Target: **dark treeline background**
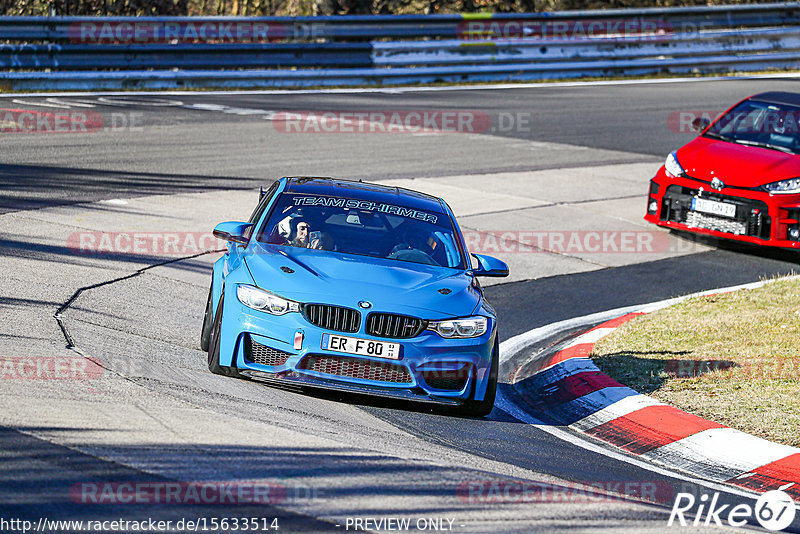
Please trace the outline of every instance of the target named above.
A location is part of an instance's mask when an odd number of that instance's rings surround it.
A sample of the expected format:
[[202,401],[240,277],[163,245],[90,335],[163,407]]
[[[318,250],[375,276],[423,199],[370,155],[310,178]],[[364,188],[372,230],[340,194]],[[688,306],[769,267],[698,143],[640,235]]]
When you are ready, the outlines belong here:
[[185,16],[212,15],[266,16],[275,15],[301,16],[308,15],[362,14],[410,14],[488,12],[537,12],[562,10],[640,7],[668,7],[700,5],[758,3],[772,0],[519,0],[0,0],[0,15],[135,15],[181,15]]

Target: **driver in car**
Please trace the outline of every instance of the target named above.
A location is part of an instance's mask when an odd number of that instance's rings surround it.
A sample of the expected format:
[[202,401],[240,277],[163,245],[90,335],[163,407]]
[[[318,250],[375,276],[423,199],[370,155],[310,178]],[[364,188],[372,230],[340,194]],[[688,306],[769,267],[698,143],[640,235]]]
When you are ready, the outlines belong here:
[[415,226],[412,224],[406,223],[398,244],[394,246],[387,258],[392,259],[398,259],[406,261],[411,261],[419,263],[434,264],[438,263],[433,257],[436,246],[435,240],[431,239],[429,233],[423,229]]
[[287,240],[289,245],[302,248],[323,249],[322,232],[312,232],[310,222],[303,217],[293,218],[290,224],[291,228],[290,234]]

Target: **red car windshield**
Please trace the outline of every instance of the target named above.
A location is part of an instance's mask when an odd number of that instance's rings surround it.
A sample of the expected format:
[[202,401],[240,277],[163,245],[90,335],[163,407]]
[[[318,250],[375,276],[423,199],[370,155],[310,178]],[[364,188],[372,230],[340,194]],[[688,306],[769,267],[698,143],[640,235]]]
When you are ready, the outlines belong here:
[[726,113],[721,117],[705,132],[705,136],[746,145],[756,146],[795,154],[800,153],[800,108],[783,104],[777,104],[752,100],[747,100]]
[[447,215],[392,204],[339,197],[299,194],[282,194],[278,200],[268,220],[260,227],[257,237],[259,242],[360,255],[453,268],[463,268],[465,263],[454,233],[453,224]]

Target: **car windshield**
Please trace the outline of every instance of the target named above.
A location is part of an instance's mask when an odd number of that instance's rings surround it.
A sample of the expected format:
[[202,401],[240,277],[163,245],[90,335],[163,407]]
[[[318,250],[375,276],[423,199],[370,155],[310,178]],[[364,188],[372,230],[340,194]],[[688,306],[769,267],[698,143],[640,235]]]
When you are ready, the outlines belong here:
[[756,146],[795,154],[800,153],[800,107],[749,100],[742,103],[718,119],[706,132],[705,136],[746,145]]
[[330,251],[454,268],[460,268],[464,265],[451,220],[447,215],[410,208],[400,205],[339,197],[302,194],[282,194],[278,200],[268,220],[260,227],[257,238],[261,242],[287,246]]

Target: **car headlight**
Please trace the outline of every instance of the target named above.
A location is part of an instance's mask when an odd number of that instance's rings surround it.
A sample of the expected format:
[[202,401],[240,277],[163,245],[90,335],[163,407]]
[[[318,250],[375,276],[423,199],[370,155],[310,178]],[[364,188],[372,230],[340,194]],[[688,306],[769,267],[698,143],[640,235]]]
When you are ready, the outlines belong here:
[[770,183],[762,186],[763,189],[770,193],[783,194],[791,194],[800,193],[800,178],[795,178],[791,179]]
[[478,316],[473,317],[435,321],[430,321],[427,328],[436,332],[441,336],[445,338],[467,338],[478,337],[482,335],[486,332],[488,322],[486,317]]
[[678,161],[676,156],[676,152],[671,152],[667,157],[665,163],[665,171],[669,177],[685,177],[688,176]]
[[266,312],[275,315],[283,315],[290,312],[295,312],[299,311],[299,303],[285,299],[254,286],[241,284],[237,286],[237,298],[241,303],[250,308]]

